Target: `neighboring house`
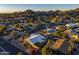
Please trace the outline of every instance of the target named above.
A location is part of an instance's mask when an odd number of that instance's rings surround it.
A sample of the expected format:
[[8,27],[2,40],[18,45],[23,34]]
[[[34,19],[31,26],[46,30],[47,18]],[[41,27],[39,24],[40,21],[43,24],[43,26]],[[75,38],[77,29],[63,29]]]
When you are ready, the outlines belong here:
[[11,42],[2,38],[0,38],[0,47],[1,47],[11,54],[14,55],[19,53],[17,52],[22,52],[24,54],[28,54],[26,50],[27,49],[23,49],[25,48],[21,46],[22,45],[14,41]]
[[71,45],[67,42],[70,40],[64,39],[60,39],[56,41],[52,46],[53,49],[57,51],[57,53],[62,54],[68,55],[69,54],[68,49],[68,47]]
[[64,26],[71,27],[77,26],[77,25],[73,23],[68,23],[70,24],[67,24]]
[[26,41],[33,47],[37,49],[39,49],[39,47],[34,44],[38,42],[43,42],[45,40],[43,40],[45,37],[41,35],[37,34],[34,34],[32,35],[28,38],[25,39],[25,41]]
[[36,35],[35,37],[28,39],[33,43],[35,43],[45,41],[43,40],[45,37],[41,35]]
[[4,49],[5,48],[0,47],[0,55],[8,55],[11,54]]
[[59,49],[63,43],[64,41],[64,39],[58,39],[52,46],[52,48],[57,49]]

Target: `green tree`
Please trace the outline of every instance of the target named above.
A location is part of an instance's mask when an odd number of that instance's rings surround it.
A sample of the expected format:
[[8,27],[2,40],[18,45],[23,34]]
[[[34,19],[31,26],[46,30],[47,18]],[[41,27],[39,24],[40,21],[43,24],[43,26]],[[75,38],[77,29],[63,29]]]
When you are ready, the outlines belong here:
[[48,39],[47,43],[41,50],[42,55],[49,55],[53,54],[51,46],[52,44],[52,40]]
[[24,37],[28,38],[29,37],[29,33],[26,31],[24,31]]
[[74,42],[71,40],[70,40],[67,42],[71,45],[68,47],[68,51],[70,55],[74,47]]
[[0,32],[1,34],[0,35],[4,35],[4,32],[6,28],[6,26],[0,26]]
[[11,37],[15,39],[17,38],[17,31],[13,30],[10,34]]
[[19,23],[18,23],[13,26],[16,28],[20,28],[20,27]]

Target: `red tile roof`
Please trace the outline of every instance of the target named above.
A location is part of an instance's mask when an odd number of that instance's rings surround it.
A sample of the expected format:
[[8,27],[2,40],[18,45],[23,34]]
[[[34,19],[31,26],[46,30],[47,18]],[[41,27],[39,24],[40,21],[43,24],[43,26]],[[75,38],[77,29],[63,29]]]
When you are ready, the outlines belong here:
[[52,48],[57,49],[59,49],[63,43],[65,39],[58,39],[52,46]]

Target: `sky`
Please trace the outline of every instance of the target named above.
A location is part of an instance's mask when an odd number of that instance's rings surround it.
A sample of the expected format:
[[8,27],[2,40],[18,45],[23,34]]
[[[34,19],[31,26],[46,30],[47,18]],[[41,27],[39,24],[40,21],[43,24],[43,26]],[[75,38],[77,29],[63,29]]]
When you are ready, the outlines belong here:
[[43,11],[56,10],[60,10],[64,11],[65,10],[69,10],[77,8],[79,8],[79,4],[0,4],[0,13],[10,13],[15,12],[24,11],[28,9],[30,9],[36,11]]

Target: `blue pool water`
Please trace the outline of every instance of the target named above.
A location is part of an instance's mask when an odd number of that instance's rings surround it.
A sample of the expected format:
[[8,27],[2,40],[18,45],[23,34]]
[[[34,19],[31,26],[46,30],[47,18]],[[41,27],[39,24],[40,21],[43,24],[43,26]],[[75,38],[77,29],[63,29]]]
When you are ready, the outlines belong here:
[[55,30],[57,29],[52,29],[48,31],[49,33],[57,31]]

